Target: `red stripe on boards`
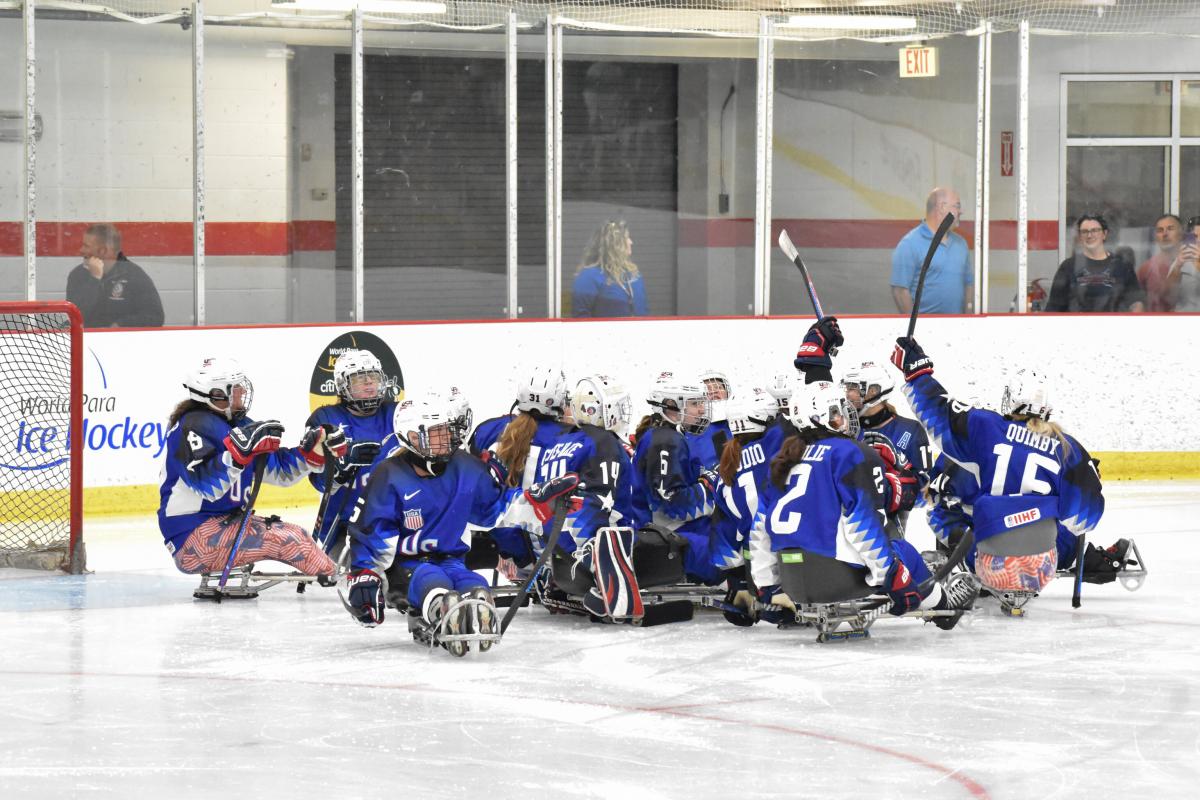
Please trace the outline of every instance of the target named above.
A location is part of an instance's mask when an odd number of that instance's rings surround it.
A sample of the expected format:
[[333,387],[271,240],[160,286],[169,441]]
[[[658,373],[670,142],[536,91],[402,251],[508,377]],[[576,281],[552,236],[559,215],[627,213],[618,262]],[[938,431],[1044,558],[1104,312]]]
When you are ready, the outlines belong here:
[[[772,224],[772,241],[777,238],[781,230],[786,229],[798,248],[892,249],[905,234],[915,226],[916,222],[907,220],[790,219],[773,219]],[[680,219],[678,225],[678,243],[680,247],[754,247],[754,220],[747,218],[723,218],[719,219]],[[1054,220],[1038,220],[1028,222],[1029,250],[1052,251],[1058,249],[1058,222]],[[990,222],[993,249],[1012,250],[1016,248],[1017,223],[1013,220],[995,220]],[[957,231],[974,247],[974,221],[964,221]]]

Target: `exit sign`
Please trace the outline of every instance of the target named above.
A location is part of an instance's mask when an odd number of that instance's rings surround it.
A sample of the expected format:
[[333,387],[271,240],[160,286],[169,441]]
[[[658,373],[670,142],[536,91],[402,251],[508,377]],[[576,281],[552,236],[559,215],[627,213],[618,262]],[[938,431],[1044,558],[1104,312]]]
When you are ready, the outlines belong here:
[[913,78],[936,77],[938,73],[937,47],[904,47],[899,50],[900,78]]

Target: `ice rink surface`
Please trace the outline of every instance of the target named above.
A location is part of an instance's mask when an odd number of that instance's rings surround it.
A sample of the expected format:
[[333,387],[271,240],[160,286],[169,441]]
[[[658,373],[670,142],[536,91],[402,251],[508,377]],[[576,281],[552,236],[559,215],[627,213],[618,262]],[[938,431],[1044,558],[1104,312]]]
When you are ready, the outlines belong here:
[[[372,631],[355,625],[331,589],[276,587],[256,600],[215,604],[191,599],[197,579],[175,573],[152,519],[102,520],[87,525],[89,576],[72,577],[10,572],[0,582],[0,797],[265,797],[832,798],[1194,798],[1200,795],[1200,625],[1193,600],[1200,577],[1194,543],[1200,531],[1200,484],[1111,484],[1106,516],[1092,539],[1102,545],[1133,535],[1151,572],[1141,590],[1085,585],[1083,608],[1072,610],[1068,581],[1055,581],[1020,620],[1004,618],[991,600],[950,633],[910,620],[883,619],[868,640],[817,645],[810,629],[734,628],[716,614],[700,613],[694,622],[648,629],[602,626],[532,608],[521,611],[505,640],[488,653],[461,660],[415,645],[397,614]],[[909,536],[921,548],[932,544],[927,528],[914,524]],[[311,510],[286,515],[307,525]]]

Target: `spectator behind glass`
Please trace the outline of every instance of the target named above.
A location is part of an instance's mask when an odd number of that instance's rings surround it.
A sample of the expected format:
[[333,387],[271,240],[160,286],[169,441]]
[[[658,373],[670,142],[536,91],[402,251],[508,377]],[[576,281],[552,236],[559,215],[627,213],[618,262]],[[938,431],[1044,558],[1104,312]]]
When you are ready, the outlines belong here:
[[121,233],[112,224],[93,224],[86,229],[80,249],[83,262],[69,273],[65,298],[80,308],[85,328],[119,327],[161,327],[164,323],[164,311],[155,284],[141,267],[127,259],[121,251]]
[[1172,269],[1169,278],[1173,285],[1177,300],[1175,310],[1181,312],[1200,312],[1200,272],[1197,262],[1200,257],[1200,246],[1197,242],[1197,238],[1200,234],[1200,216],[1188,219],[1188,232],[1184,237],[1178,261],[1180,267]]
[[1183,224],[1179,217],[1173,214],[1165,214],[1156,219],[1155,226],[1155,240],[1160,250],[1137,269],[1137,278],[1146,295],[1148,310],[1152,312],[1169,312],[1174,310],[1176,303],[1175,290],[1177,285],[1170,280],[1171,273],[1180,269],[1182,265],[1181,255],[1183,232]]
[[1099,215],[1084,214],[1077,220],[1078,247],[1075,253],[1062,262],[1055,275],[1045,310],[1059,312],[1140,312],[1144,310],[1144,295],[1130,262],[1108,251],[1105,245],[1108,233],[1107,222]]
[[973,310],[973,288],[974,274],[965,240],[954,232],[960,220],[962,208],[958,192],[948,188],[934,188],[927,197],[925,219],[903,237],[893,252],[890,282],[895,303],[901,313],[911,312],[921,266],[935,232],[948,212],[955,215],[954,226],[942,241],[930,265],[922,295],[920,313],[948,314],[969,313]]
[[648,312],[644,285],[637,266],[631,259],[632,241],[625,222],[608,220],[594,232],[585,249],[581,263],[574,280],[572,300],[572,314],[576,317],[615,317],[646,316]]

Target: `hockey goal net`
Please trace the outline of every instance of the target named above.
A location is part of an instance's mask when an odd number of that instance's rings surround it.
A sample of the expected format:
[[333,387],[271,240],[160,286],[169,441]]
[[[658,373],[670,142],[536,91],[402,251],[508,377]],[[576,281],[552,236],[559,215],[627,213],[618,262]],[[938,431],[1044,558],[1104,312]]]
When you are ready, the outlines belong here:
[[82,535],[82,319],[75,305],[64,302],[0,302],[0,566],[33,569],[58,569],[79,574],[86,568]]

